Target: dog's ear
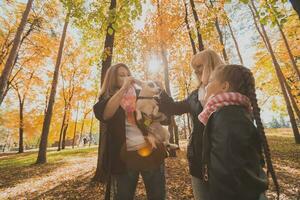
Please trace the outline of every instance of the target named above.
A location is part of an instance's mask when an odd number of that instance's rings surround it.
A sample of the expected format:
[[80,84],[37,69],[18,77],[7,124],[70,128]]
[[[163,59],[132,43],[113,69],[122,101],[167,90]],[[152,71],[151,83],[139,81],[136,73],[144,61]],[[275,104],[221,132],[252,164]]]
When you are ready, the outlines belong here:
[[135,79],[134,80],[135,84],[136,84],[141,87],[143,84],[143,82],[139,80]]
[[162,82],[160,81],[155,81],[155,84],[159,85],[157,86],[160,87],[163,91],[165,89]]

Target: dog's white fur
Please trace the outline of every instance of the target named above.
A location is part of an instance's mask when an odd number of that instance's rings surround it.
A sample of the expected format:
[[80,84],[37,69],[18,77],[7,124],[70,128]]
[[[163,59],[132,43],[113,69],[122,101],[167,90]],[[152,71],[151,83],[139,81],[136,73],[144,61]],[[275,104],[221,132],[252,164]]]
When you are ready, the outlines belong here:
[[[136,114],[137,120],[141,120],[142,118],[142,113],[143,113],[152,119],[153,119],[153,121],[149,126],[149,130],[147,138],[148,142],[152,145],[152,147],[156,148],[156,143],[159,142],[172,149],[177,149],[178,147],[177,145],[169,143],[170,133],[159,123],[167,118],[166,117],[165,115],[159,112],[159,109],[157,103],[155,99],[138,99],[136,103]],[[159,95],[162,89],[160,84],[156,82],[151,81],[143,82],[139,81],[138,85],[142,88],[139,94],[140,97],[154,97]]]

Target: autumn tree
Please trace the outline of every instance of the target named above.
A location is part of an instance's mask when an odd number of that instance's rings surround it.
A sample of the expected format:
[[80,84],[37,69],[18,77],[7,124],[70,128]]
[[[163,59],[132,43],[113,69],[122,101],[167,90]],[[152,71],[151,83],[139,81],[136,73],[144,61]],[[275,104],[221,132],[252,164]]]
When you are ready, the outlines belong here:
[[63,29],[60,43],[57,56],[54,73],[53,77],[51,90],[49,100],[45,117],[43,124],[42,135],[41,133],[41,138],[37,160],[38,165],[46,162],[46,154],[48,137],[51,120],[54,102],[55,100],[56,91],[58,78],[61,61],[63,53],[64,44],[70,19],[71,17],[76,15],[78,14],[78,10],[80,10],[80,6],[82,6],[83,2],[79,0],[77,1],[69,0],[65,0],[67,1],[62,1],[66,9],[66,15]]
[[[95,40],[99,46],[91,45],[91,48],[95,48],[102,52],[99,56],[96,62],[102,63],[96,65],[101,66],[101,71],[100,84],[102,83],[106,72],[112,63],[115,40],[116,33],[121,31],[127,26],[132,26],[132,21],[136,19],[141,13],[141,2],[138,1],[112,0],[107,3],[99,3],[99,2],[90,4],[92,8],[80,21],[78,25],[82,31],[84,36],[84,40],[86,44],[95,44]],[[96,172],[93,181],[100,181],[103,176],[101,173],[100,165],[102,154],[104,152],[100,152],[100,146],[105,144],[106,139],[106,135],[104,133],[104,125],[100,126],[101,133],[99,139],[98,162]],[[96,21],[102,23],[93,23]]]
[[[250,3],[249,7],[252,13],[253,17],[257,30],[263,39],[264,42],[267,49],[270,54],[276,73],[281,89],[286,105],[287,110],[289,115],[292,126],[293,131],[295,138],[296,143],[300,143],[300,136],[291,104],[288,94],[287,85],[279,63],[275,55],[272,44],[271,45],[270,40],[265,28],[264,24],[260,21],[260,18],[259,13],[253,1],[251,0]],[[260,29],[258,25],[258,23],[260,25]]]
[[23,33],[26,22],[33,3],[33,0],[28,0],[25,11],[24,12],[19,26],[15,36],[13,44],[8,57],[0,78],[0,107],[2,105],[5,90],[7,86],[7,83],[9,79],[9,77],[13,68],[13,66],[21,40],[22,33]]

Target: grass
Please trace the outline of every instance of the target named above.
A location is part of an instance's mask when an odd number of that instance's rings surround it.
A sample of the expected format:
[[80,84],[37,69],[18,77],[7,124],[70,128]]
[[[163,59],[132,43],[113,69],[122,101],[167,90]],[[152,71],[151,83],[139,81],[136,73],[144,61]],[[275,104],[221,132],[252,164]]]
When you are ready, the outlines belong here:
[[270,148],[272,157],[275,161],[280,162],[281,165],[285,165],[296,168],[300,169],[300,144],[296,144],[292,133],[290,129],[271,129],[267,130],[267,135],[268,141]]
[[97,147],[93,147],[91,148],[67,149],[60,151],[56,151],[50,150],[47,154],[47,163],[42,165],[35,164],[37,157],[38,152],[27,152],[20,154],[13,154],[0,157],[0,188],[7,188],[16,186],[18,184],[22,183],[31,178],[44,176],[51,175],[54,171],[67,165],[70,165],[70,161],[73,159],[89,157],[97,155]]
[[[36,163],[37,156],[37,152],[30,152],[26,153],[20,154],[15,154],[3,157],[0,157],[0,169],[7,168],[13,168],[26,167]],[[90,148],[71,149],[67,149],[60,151],[53,151],[47,152],[47,163],[50,164],[56,163],[62,161],[67,158],[69,157],[78,156],[88,156],[91,154],[95,154],[97,150],[97,147],[94,147]]]

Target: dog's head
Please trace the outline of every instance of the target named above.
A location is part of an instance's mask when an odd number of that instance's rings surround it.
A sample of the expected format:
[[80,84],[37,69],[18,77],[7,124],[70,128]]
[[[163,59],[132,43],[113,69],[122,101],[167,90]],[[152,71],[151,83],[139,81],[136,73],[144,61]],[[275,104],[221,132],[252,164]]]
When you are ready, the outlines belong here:
[[141,90],[141,94],[143,94],[143,96],[150,97],[156,96],[160,94],[162,90],[160,86],[161,85],[154,81],[140,81],[139,86],[140,84]]

